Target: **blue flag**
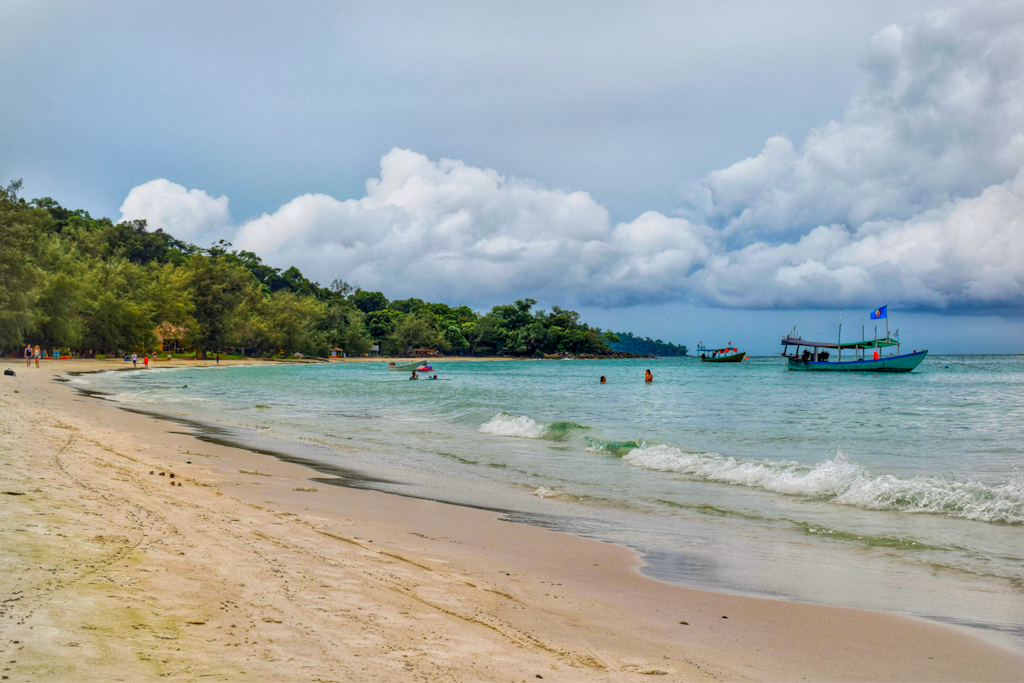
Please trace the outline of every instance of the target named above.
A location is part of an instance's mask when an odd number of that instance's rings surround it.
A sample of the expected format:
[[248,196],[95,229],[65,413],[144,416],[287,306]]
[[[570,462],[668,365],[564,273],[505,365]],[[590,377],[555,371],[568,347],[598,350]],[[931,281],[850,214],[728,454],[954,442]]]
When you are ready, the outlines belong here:
[[887,306],[883,306],[873,311],[870,316],[871,319],[882,319],[887,317]]

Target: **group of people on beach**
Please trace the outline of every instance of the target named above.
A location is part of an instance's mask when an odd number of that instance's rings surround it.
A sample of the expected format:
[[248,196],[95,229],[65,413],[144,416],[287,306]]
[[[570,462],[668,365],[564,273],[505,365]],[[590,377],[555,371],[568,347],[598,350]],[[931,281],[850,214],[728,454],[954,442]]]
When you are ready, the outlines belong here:
[[39,362],[42,356],[41,346],[37,345],[34,348],[30,345],[26,345],[24,352],[24,356],[26,361],[26,367],[30,367],[34,357],[36,367],[39,368]]
[[[644,379],[645,383],[649,383],[653,382],[653,375],[650,369],[646,369],[645,372],[645,377]],[[600,378],[600,384],[606,384],[607,380],[606,376],[601,375]]]

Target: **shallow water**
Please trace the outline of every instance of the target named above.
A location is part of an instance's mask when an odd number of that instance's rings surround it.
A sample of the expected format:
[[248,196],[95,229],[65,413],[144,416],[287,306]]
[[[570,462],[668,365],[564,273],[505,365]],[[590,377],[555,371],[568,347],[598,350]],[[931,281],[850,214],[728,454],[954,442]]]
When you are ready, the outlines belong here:
[[[932,356],[911,374],[789,373],[780,358],[755,358],[737,365],[703,364],[691,359],[629,361],[451,362],[434,364],[440,380],[408,381],[405,373],[387,372],[381,364],[268,365],[105,373],[84,379],[124,403],[233,428],[233,438],[367,474],[370,488],[510,511],[511,517],[629,545],[645,553],[648,575],[687,586],[916,614],[980,628],[1007,644],[1024,647],[1024,474],[1021,470],[1024,415],[1024,358],[1004,356]],[[652,385],[641,381],[647,366],[656,374]]]

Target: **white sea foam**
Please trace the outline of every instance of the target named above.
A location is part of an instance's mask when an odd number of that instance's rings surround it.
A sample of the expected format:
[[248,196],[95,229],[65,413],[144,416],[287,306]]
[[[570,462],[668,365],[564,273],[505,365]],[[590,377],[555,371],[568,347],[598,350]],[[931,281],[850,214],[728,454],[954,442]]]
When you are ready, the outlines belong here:
[[546,498],[553,497],[561,495],[561,492],[555,489],[550,488],[542,486],[533,492],[535,496],[542,498]]
[[483,433],[504,436],[535,439],[543,438],[547,431],[547,426],[526,416],[519,416],[503,412],[498,414],[480,426],[479,431]]
[[870,509],[889,509],[910,512],[943,514],[954,517],[992,522],[1024,523],[1024,478],[1009,479],[994,486],[971,480],[961,482],[925,476],[903,479],[890,475],[875,475],[837,451],[836,456],[813,465],[806,465],[790,461],[758,460],[724,456],[713,453],[689,453],[665,444],[631,450],[623,459],[632,466],[659,471],[679,473],[696,479],[745,486],[782,494],[802,496]]

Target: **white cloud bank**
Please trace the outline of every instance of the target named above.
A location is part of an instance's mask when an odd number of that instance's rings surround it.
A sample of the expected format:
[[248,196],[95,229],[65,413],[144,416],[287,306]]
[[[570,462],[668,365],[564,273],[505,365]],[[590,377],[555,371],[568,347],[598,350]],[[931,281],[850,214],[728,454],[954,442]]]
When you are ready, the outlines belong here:
[[145,219],[150,230],[161,229],[179,239],[191,242],[210,239],[229,224],[230,218],[227,196],[215,198],[200,189],[188,190],[183,186],[161,178],[147,182],[132,189],[120,208],[122,221]]
[[[388,294],[474,301],[530,295],[614,306],[686,298],[734,307],[876,306],[880,301],[930,309],[1022,306],[1024,294],[1024,5],[981,6],[930,15],[912,27],[888,27],[873,39],[865,65],[871,80],[849,106],[844,119],[812,130],[799,148],[783,136],[769,139],[760,155],[713,173],[687,191],[696,210],[683,219],[649,211],[632,221],[612,226],[607,211],[587,193],[553,190],[454,160],[433,161],[410,150],[394,149],[382,158],[380,178],[367,180],[365,197],[341,201],[326,195],[304,195],[235,229],[234,246],[256,252],[275,265],[294,265],[323,282],[339,277]],[[228,222],[227,201],[159,179],[133,189],[121,210],[128,217],[141,217],[181,238],[210,233]]]
[[906,219],[952,199],[977,195],[986,187],[1014,176],[1024,163],[1024,3],[980,4],[957,10],[934,12],[910,27],[889,26],[872,38],[863,66],[870,78],[848,107],[841,122],[832,121],[809,132],[799,148],[783,135],[769,139],[760,154],[710,174],[685,192],[697,214],[730,234],[749,238],[760,233],[788,233],[836,223],[856,226],[869,220]]

